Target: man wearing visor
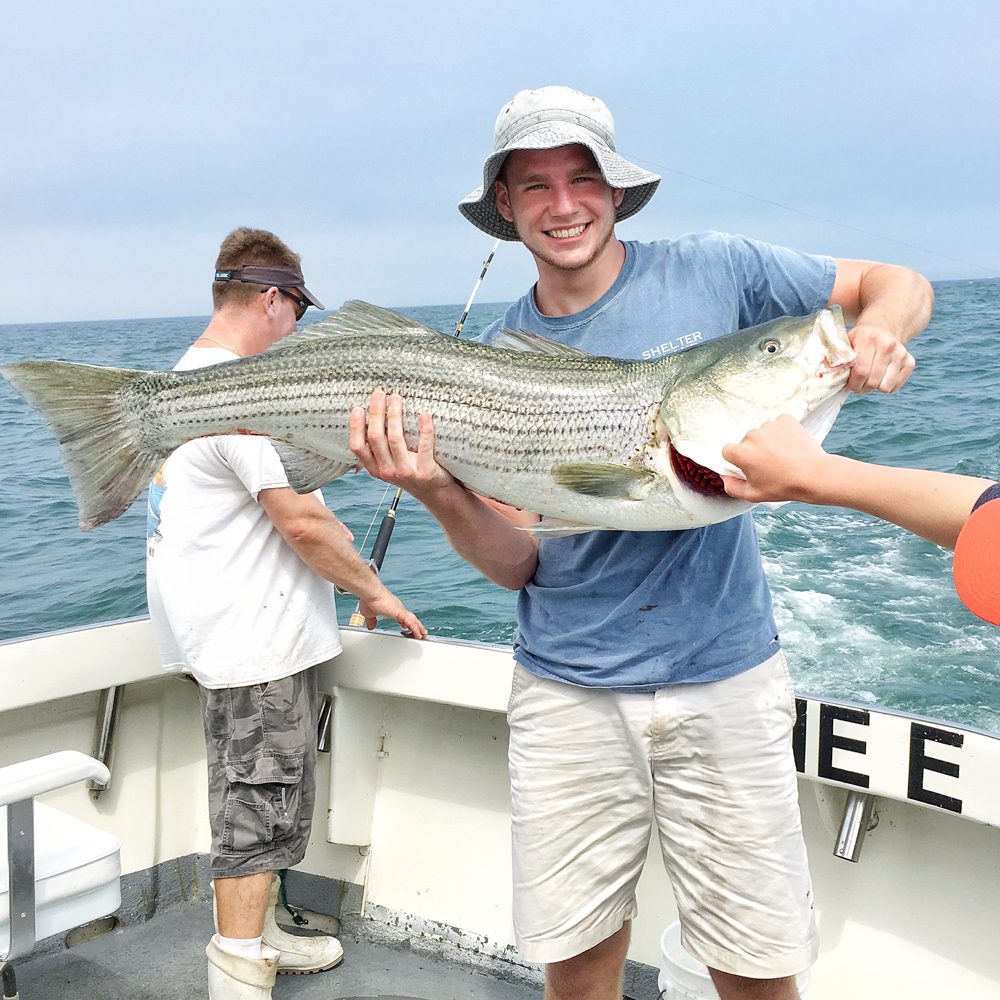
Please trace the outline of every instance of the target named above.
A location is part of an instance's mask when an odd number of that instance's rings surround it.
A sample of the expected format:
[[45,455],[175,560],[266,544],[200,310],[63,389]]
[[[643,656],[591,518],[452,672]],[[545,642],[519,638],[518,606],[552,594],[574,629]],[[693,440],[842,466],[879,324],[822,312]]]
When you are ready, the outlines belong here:
[[[276,973],[313,973],[334,967],[344,954],[336,937],[299,937],[282,931],[273,919],[281,871],[301,862],[306,850],[314,807],[317,717],[315,665],[341,652],[333,585],[358,595],[370,629],[379,615],[389,617],[421,639],[427,632],[353,549],[351,532],[325,507],[320,492],[299,496],[290,487],[278,454],[267,438],[248,434],[197,438],[173,452],[155,478],[149,490],[147,593],[151,619],[164,667],[192,675],[200,687],[207,747],[210,817],[217,932],[207,947],[210,1000],[269,1000]],[[240,227],[223,240],[216,264],[211,322],[174,368],[185,371],[261,353],[291,333],[309,306],[323,307],[305,285],[298,256],[269,231]]]

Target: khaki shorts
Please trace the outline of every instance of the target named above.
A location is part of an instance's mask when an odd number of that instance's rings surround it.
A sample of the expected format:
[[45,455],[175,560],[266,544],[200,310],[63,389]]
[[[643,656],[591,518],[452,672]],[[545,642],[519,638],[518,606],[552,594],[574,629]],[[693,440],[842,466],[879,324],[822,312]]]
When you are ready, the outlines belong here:
[[578,687],[540,678],[516,666],[509,709],[512,801],[515,930],[519,952],[529,962],[552,963],[578,955],[614,933],[637,912],[635,892],[654,823],[679,910],[684,947],[709,968],[764,980],[798,974],[816,959],[818,941],[805,846],[802,837],[791,739],[795,697],[782,653],[755,668],[721,681],[670,686],[651,693],[630,693]]
[[211,869],[213,877],[242,876],[292,867],[304,857],[311,827],[315,793],[316,729],[316,670],[308,669],[282,679],[245,687],[217,689],[201,689],[207,752],[209,787],[209,813],[212,835]]

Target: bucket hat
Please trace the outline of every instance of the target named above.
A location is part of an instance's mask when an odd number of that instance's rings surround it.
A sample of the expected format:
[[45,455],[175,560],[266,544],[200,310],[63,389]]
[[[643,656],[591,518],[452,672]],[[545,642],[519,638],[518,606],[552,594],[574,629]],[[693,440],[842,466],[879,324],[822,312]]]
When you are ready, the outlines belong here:
[[634,215],[647,203],[659,184],[660,177],[639,167],[618,155],[615,149],[614,119],[602,100],[564,86],[548,86],[541,88],[521,91],[500,110],[494,129],[494,152],[487,157],[483,171],[483,184],[459,202],[459,210],[475,226],[492,236],[508,241],[519,241],[515,227],[501,215],[496,205],[494,183],[508,154],[516,149],[541,150],[576,144],[584,145],[591,151],[607,183],[613,188],[624,189],[624,196],[616,211],[616,222]]
[[954,552],[953,573],[958,596],[972,613],[992,624],[1000,625],[1000,484],[995,484],[983,493],[959,535]]

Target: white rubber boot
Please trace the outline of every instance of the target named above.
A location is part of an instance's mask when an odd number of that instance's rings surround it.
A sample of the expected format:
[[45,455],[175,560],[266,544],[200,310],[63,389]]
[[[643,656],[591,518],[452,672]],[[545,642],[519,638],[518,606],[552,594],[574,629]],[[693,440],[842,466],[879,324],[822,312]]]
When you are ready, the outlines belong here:
[[271,1000],[273,986],[275,982],[279,953],[272,948],[262,947],[262,958],[257,960],[237,956],[219,949],[214,936],[207,945],[209,1000]]
[[339,965],[345,955],[338,938],[328,935],[294,935],[281,928],[275,920],[274,910],[278,903],[280,878],[275,874],[269,893],[263,931],[264,944],[281,952],[277,970],[278,974],[310,974],[324,971]]

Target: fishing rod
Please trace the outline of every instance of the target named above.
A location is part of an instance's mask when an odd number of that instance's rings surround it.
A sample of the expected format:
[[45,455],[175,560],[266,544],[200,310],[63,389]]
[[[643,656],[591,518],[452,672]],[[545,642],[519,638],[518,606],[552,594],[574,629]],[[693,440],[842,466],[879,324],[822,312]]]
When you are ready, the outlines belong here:
[[472,289],[464,310],[459,320],[456,324],[454,337],[459,337],[476,295],[493,260],[495,254],[500,246],[501,240],[497,238],[490,253],[484,262],[481,272]]
[[[379,573],[397,520],[397,509],[404,490],[398,487],[388,510],[382,520],[368,559],[368,565],[375,573]],[[464,309],[456,324],[454,336],[459,338],[479,289],[502,241],[497,239],[483,265],[481,272],[472,289]],[[360,610],[361,604],[360,599],[349,619],[349,624],[353,626],[363,626],[366,620]]]

